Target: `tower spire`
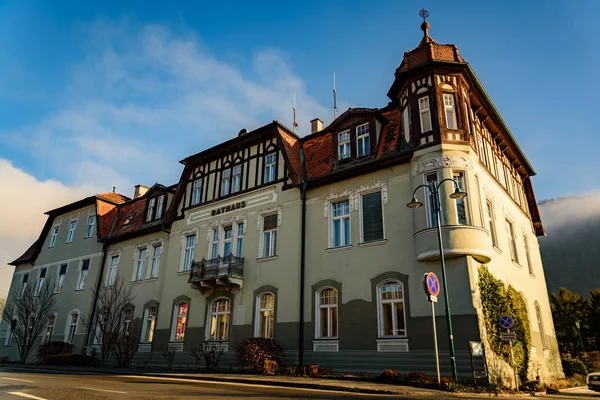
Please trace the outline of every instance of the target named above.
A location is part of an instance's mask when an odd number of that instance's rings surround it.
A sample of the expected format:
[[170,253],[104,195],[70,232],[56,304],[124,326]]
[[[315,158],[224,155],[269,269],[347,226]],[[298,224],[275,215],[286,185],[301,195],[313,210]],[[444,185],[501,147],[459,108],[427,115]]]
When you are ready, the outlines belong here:
[[429,41],[430,39],[428,32],[428,31],[430,27],[430,23],[426,21],[429,16],[429,12],[423,8],[419,11],[419,15],[423,18],[423,22],[421,25],[421,29],[423,30],[424,34],[423,41]]

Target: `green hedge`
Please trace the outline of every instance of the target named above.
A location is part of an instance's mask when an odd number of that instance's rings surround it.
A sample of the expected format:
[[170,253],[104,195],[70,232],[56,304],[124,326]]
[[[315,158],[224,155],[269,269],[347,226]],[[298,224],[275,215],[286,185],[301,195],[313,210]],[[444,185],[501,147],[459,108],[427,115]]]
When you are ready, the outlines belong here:
[[579,374],[585,376],[588,374],[588,370],[584,363],[581,360],[572,358],[565,358],[561,359],[563,371],[567,377],[571,377],[575,374]]
[[479,288],[488,341],[492,351],[502,359],[510,364],[511,360],[509,341],[501,341],[501,333],[507,331],[499,326],[499,320],[502,315],[511,315],[515,321],[512,330],[516,335],[517,340],[513,341],[513,350],[515,366],[522,381],[527,381],[527,369],[531,348],[531,334],[526,302],[522,295],[513,286],[506,287],[502,281],[494,277],[485,266],[480,266],[479,271]]

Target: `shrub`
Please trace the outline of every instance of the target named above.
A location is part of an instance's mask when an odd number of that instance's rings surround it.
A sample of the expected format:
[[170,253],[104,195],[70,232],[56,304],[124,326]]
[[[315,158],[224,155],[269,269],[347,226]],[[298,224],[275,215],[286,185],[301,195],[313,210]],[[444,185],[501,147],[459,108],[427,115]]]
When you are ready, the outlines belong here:
[[565,379],[556,379],[551,382],[548,386],[551,390],[552,389],[558,390],[567,388],[571,386],[569,381]]
[[73,345],[65,342],[59,341],[53,341],[45,343],[39,346],[38,351],[38,359],[44,364],[44,359],[48,356],[62,354],[71,354],[73,349]]
[[215,371],[219,369],[220,358],[223,354],[223,349],[220,343],[206,342],[207,341],[201,343],[200,349],[205,362],[205,366],[207,371]]
[[581,360],[572,358],[563,358],[561,360],[564,373],[568,377],[572,377],[574,374],[587,375],[588,371],[586,366]]
[[172,347],[171,346],[170,348],[168,344],[166,344],[162,346],[162,355],[165,360],[168,369],[171,370],[172,368],[173,363],[176,351],[176,349]]
[[[283,365],[284,359],[284,351],[282,346],[276,341],[272,339],[262,338],[249,338],[241,341],[236,347],[236,357],[241,365],[250,369],[255,372],[265,373],[265,360],[276,362],[279,366]],[[318,373],[318,365],[317,367],[317,375]]]
[[96,358],[89,356],[81,354],[58,354],[56,355],[49,355],[44,358],[44,364],[48,365],[65,366],[91,366],[95,367],[100,365],[100,361]]
[[408,383],[415,386],[428,385],[429,385],[435,382],[434,381],[430,376],[425,373],[421,372],[412,372],[408,374],[406,378]]
[[135,355],[136,351],[137,351],[138,339],[137,331],[133,328],[130,328],[128,332],[123,335],[118,335],[115,340],[113,348],[111,349],[116,361],[117,367],[124,368],[129,368],[131,361]]

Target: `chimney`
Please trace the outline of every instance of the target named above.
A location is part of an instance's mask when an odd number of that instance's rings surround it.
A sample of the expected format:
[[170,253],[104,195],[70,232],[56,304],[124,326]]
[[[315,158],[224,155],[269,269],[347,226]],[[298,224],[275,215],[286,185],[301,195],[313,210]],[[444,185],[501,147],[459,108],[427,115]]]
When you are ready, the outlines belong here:
[[147,186],[141,185],[136,185],[134,188],[134,194],[133,198],[135,199],[140,197],[144,195],[149,189]]
[[321,131],[323,128],[323,122],[318,118],[311,120],[311,134],[317,132]]

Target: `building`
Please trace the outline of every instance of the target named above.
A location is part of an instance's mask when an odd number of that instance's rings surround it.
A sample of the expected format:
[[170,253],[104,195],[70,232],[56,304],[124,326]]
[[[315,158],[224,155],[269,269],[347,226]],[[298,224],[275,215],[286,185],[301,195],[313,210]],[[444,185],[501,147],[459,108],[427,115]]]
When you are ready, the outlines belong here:
[[[388,93],[391,102],[383,108],[350,108],[324,129],[319,119],[312,120],[312,134],[301,138],[276,120],[250,132],[242,129],[236,137],[180,161],[184,167],[179,183],[170,187],[158,185],[117,205],[111,230],[102,236],[104,264],[100,266],[101,284],[110,285],[117,273],[132,282],[136,296],[128,322],[141,336],[135,363],[164,364],[161,354],[164,347],[177,349],[176,363],[192,364],[188,350],[204,341],[218,342],[230,363],[234,345],[245,337],[259,336],[275,338],[285,346],[288,362],[316,363],[345,371],[380,372],[383,368],[434,373],[431,309],[421,286],[424,272],[440,272],[436,224],[429,196],[419,188],[418,196],[425,199],[425,206],[415,211],[406,207],[416,188],[452,178],[469,197],[458,200],[449,199],[453,185],[441,186],[442,226],[459,375],[471,376],[469,341],[485,341],[486,335],[478,292],[478,272],[481,265],[525,295],[532,331],[531,357],[543,365],[545,376],[558,376],[562,374],[537,237],[544,234],[531,182],[533,169],[476,76],[455,45],[438,44],[428,35],[429,23],[423,23],[424,37],[416,48],[405,53]],[[440,350],[445,361],[448,350],[442,301],[437,311]],[[25,261],[37,268],[38,261],[28,257]],[[448,363],[442,362],[442,372],[449,375]],[[32,266],[18,266],[16,274]]]

